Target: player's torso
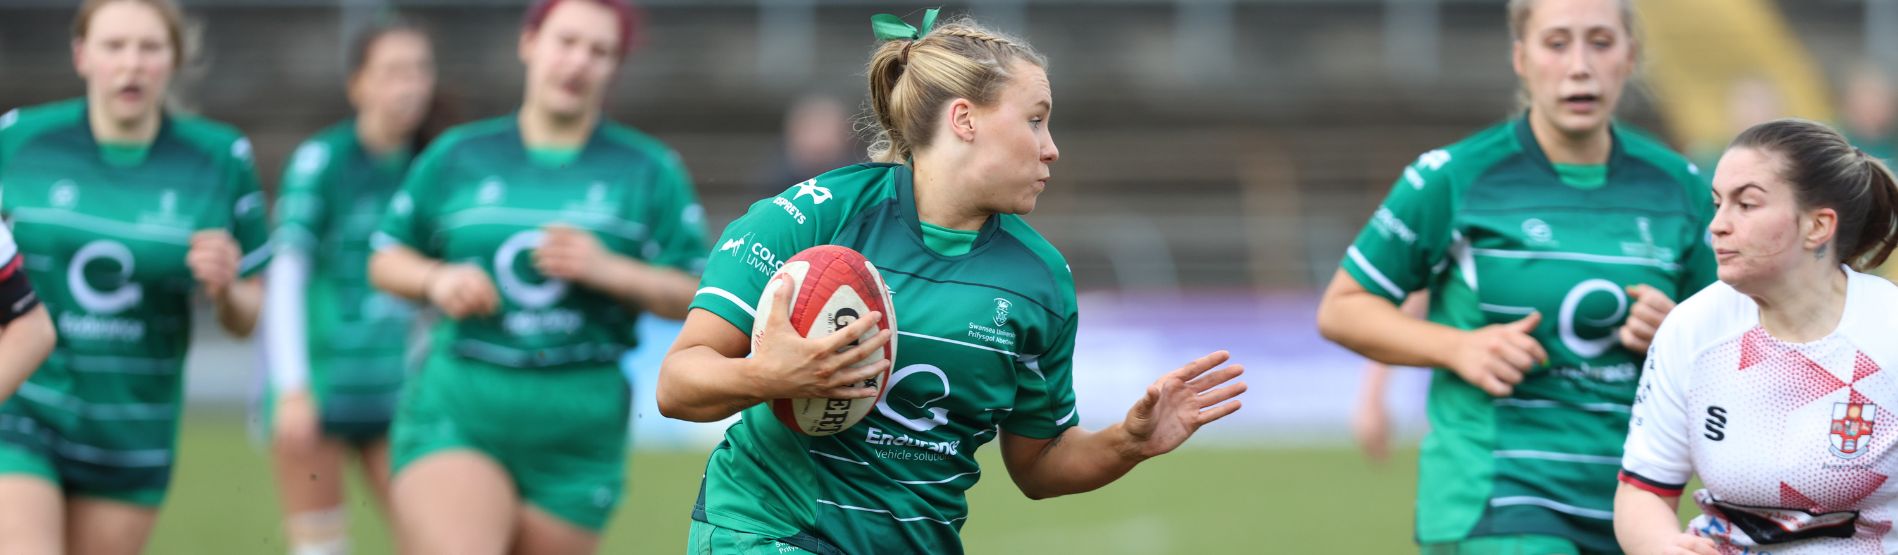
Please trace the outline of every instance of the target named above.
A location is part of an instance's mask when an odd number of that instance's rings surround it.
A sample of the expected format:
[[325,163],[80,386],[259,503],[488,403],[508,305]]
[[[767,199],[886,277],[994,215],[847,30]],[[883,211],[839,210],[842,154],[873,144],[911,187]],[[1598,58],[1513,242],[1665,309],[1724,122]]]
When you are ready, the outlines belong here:
[[1638,354],[1621,347],[1617,333],[1634,305],[1626,289],[1637,284],[1652,286],[1676,301],[1691,293],[1680,291],[1687,251],[1706,234],[1690,211],[1684,186],[1646,163],[1611,164],[1606,184],[1592,190],[1566,185],[1528,156],[1505,157],[1460,187],[1453,224],[1458,238],[1447,255],[1436,313],[1468,328],[1515,321],[1537,311],[1542,321],[1533,334],[1550,356],[1544,378],[1528,380],[1518,390],[1518,396],[1563,399],[1577,394],[1630,400],[1639,374]]
[[330,173],[322,186],[320,207],[327,212],[323,219],[326,223],[315,244],[307,308],[310,320],[312,358],[356,358],[374,354],[393,355],[398,360],[406,345],[409,327],[415,312],[411,305],[376,289],[368,280],[368,261],[373,251],[370,238],[377,230],[392,195],[399,189],[408,161],[405,155],[389,160],[376,160],[353,142],[334,144]]
[[13,154],[1,179],[5,184],[4,209],[12,219],[31,282],[55,319],[61,349],[55,356],[69,364],[123,366],[120,371],[135,372],[148,365],[170,366],[183,356],[189,330],[189,295],[196,283],[185,261],[191,235],[197,230],[228,228],[237,201],[216,159],[162,135],[141,165],[117,166],[102,162],[96,146],[82,134],[54,131]]
[[465,319],[456,324],[453,348],[459,354],[507,366],[534,367],[578,363],[610,364],[624,350],[634,315],[614,300],[564,280],[547,278],[535,268],[533,255],[545,236],[544,226],[560,224],[592,232],[606,250],[635,258],[650,234],[644,222],[630,220],[626,214],[636,214],[651,185],[638,179],[649,173],[611,151],[593,144],[574,162],[563,167],[546,167],[529,161],[513,135],[486,138],[470,145],[441,170],[437,199],[410,199],[415,203],[436,203],[431,241],[446,262],[472,264],[490,274],[502,302],[495,316]]
[[[1853,343],[1836,334],[1820,341],[1796,345],[1779,342],[1758,326],[1704,350],[1695,361],[1686,401],[1694,470],[1708,490],[1698,494],[1703,511],[1724,515],[1728,518],[1699,517],[1692,525],[1705,536],[1725,536],[1748,520],[1774,523],[1767,533],[1797,537],[1818,532],[1787,533],[1783,530],[1841,524],[1835,533],[1857,535],[1853,547],[1844,544],[1767,546],[1769,552],[1835,552],[1857,546],[1871,553],[1886,553],[1880,543],[1891,529],[1898,486],[1888,478],[1898,473],[1897,435],[1884,430],[1893,407],[1898,407],[1898,377]],[[1856,512],[1856,529],[1847,525]]]

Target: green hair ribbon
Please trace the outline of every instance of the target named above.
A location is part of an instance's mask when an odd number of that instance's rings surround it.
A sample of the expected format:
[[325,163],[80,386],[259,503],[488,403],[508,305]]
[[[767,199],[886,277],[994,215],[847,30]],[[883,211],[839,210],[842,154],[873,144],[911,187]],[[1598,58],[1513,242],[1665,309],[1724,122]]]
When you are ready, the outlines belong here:
[[936,20],[940,9],[935,8],[925,10],[920,30],[906,23],[900,17],[886,13],[874,15],[871,19],[872,30],[876,38],[881,41],[902,40],[919,40],[933,29]]

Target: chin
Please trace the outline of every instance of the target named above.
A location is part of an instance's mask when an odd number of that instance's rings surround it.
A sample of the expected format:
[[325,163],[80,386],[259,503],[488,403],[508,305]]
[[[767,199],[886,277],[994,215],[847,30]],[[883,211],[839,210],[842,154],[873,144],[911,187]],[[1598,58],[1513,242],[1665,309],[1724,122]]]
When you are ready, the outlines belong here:
[[1747,292],[1755,277],[1754,272],[1732,265],[1722,265],[1717,267],[1717,276],[1718,280],[1743,293]]

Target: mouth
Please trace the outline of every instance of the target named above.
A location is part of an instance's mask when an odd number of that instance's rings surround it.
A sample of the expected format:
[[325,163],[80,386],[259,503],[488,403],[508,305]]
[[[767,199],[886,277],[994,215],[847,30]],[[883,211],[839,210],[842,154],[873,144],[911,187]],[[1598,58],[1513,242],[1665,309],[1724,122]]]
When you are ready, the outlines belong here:
[[1583,93],[1585,94],[1575,94],[1563,96],[1560,100],[1561,106],[1571,112],[1580,113],[1591,113],[1600,108],[1601,104],[1601,99],[1599,95]]
[[144,98],[146,91],[144,87],[140,85],[133,84],[120,87],[114,94],[115,97],[123,101],[132,102],[140,101]]
[[1739,256],[1739,251],[1731,249],[1715,249],[1715,254],[1718,261],[1725,261]]

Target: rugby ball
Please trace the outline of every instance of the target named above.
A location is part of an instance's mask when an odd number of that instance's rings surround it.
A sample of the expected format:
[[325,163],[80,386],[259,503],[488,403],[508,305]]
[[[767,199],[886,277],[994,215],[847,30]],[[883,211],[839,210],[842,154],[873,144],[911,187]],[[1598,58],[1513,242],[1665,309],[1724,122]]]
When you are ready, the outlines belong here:
[[[759,301],[752,334],[754,352],[758,346],[778,288],[791,287],[788,311],[794,331],[805,338],[831,335],[872,311],[884,315],[877,325],[845,348],[853,348],[882,330],[896,330],[895,317],[889,290],[876,268],[860,253],[850,248],[833,245],[821,245],[800,252],[785,262],[767,284]],[[780,422],[792,429],[810,436],[829,436],[845,430],[864,418],[884,394],[890,371],[886,369],[863,384],[879,388],[877,397],[854,399],[801,398],[770,401],[772,411]],[[896,343],[893,337],[881,350],[852,366],[860,367],[884,360],[894,361]]]

